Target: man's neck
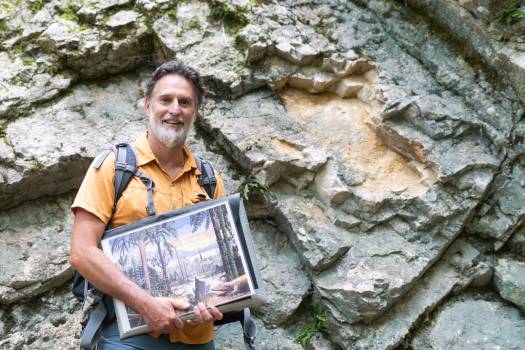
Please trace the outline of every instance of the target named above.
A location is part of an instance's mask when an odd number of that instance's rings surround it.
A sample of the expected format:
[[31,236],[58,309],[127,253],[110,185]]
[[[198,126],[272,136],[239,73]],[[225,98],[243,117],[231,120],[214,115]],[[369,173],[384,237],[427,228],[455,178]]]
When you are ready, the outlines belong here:
[[178,145],[172,148],[167,147],[154,136],[151,131],[148,134],[148,142],[153,153],[157,159],[161,167],[167,171],[170,176],[174,179],[182,169],[185,161],[184,153],[183,149],[184,145]]

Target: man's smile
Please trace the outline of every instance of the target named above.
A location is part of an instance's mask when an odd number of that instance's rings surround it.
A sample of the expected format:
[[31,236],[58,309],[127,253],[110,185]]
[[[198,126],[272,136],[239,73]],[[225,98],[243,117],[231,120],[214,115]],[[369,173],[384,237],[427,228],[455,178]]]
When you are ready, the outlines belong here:
[[162,118],[162,124],[167,124],[171,126],[175,126],[184,127],[184,122],[182,118],[175,118],[170,117],[166,117]]

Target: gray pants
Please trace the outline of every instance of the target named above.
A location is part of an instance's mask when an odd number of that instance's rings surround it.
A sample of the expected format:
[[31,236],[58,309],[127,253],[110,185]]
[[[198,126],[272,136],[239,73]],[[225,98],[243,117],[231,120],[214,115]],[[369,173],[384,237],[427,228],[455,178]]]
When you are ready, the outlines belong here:
[[206,344],[198,345],[194,345],[178,343],[172,343],[167,335],[162,335],[158,338],[155,338],[146,334],[144,335],[133,336],[125,339],[120,339],[118,329],[117,322],[112,323],[104,326],[102,330],[102,335],[98,345],[100,350],[213,350],[215,349],[213,340]]

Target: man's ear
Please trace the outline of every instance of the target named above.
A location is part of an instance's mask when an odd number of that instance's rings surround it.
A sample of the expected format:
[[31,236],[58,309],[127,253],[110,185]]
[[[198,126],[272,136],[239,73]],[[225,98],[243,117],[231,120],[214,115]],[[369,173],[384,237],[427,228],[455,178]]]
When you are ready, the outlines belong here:
[[149,111],[150,103],[150,101],[148,97],[145,97],[144,100],[144,114],[147,115],[148,115]]

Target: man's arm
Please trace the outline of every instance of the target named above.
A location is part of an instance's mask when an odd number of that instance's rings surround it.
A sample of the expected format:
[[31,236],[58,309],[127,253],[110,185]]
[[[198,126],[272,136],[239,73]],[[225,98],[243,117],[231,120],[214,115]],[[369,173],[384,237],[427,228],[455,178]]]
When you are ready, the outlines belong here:
[[118,299],[130,306],[144,317],[145,322],[153,332],[168,333],[175,329],[183,327],[183,322],[176,316],[175,309],[183,310],[189,307],[189,305],[169,298],[157,297],[152,296],[126,277],[104,254],[97,246],[105,229],[105,224],[96,216],[81,208],[76,208],[71,243],[70,263],[82,276],[88,280],[101,291]]

